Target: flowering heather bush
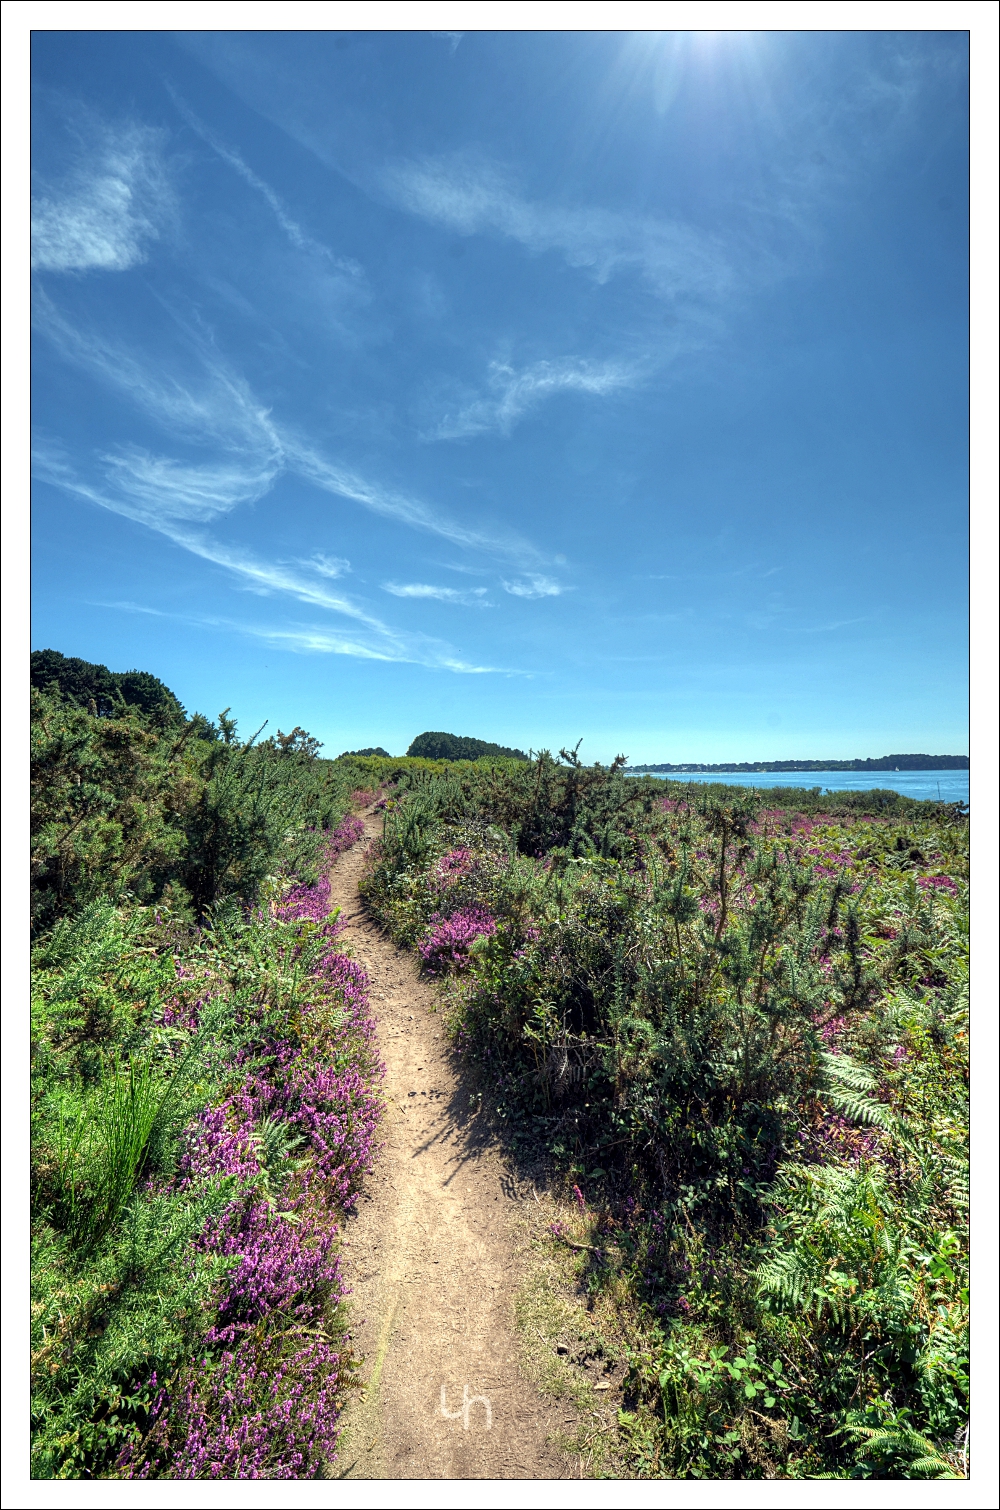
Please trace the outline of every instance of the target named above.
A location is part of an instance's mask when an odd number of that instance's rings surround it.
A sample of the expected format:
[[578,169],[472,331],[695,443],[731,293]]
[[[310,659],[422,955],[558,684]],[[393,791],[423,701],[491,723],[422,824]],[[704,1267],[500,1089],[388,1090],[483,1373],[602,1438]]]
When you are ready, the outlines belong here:
[[429,973],[434,974],[441,973],[449,968],[459,971],[467,969],[470,959],[470,947],[476,939],[492,935],[496,930],[496,921],[485,909],[473,907],[460,910],[443,920],[438,913],[432,919],[432,926],[427,936],[417,947]]
[[[373,1036],[363,968],[325,946],[333,931],[328,924],[310,971],[324,998],[337,1000],[344,1010],[331,1057],[317,1063],[307,1026],[316,1003],[305,1003],[305,1034],[268,1040],[263,1069],[247,1077],[239,1091],[203,1113],[192,1132],[180,1168],[182,1190],[219,1176],[234,1178],[241,1192],[206,1228],[196,1246],[233,1264],[204,1344],[224,1351],[185,1382],[176,1396],[161,1392],[142,1460],[126,1451],[119,1464],[129,1477],[148,1472],[149,1454],[168,1435],[176,1453],[160,1472],[172,1477],[303,1477],[334,1458],[339,1427],[340,1355],[325,1341],[287,1353],[273,1337],[273,1327],[317,1330],[344,1296],[329,1207],[348,1208],[356,1197],[358,1181],[372,1162],[379,1101],[356,1063],[342,1062],[353,1041],[366,1048]],[[279,909],[280,916],[313,921],[330,895],[326,875],[312,888],[296,887]],[[269,1146],[277,1143],[292,1168],[274,1195],[260,1196],[261,1182],[270,1185]],[[332,856],[359,836],[361,825],[351,819],[332,836],[327,852]],[[288,1147],[308,1149],[311,1158],[288,1161]],[[371,1054],[365,1054],[362,1065],[371,1075]]]
[[323,873],[314,885],[297,885],[288,891],[276,909],[278,916],[284,919],[307,918],[322,922],[329,913],[330,882],[328,871],[339,855],[354,845],[363,836],[364,828],[362,821],[354,816],[349,816],[328,836],[321,852],[320,867]]
[[163,1475],[165,1466],[174,1479],[294,1479],[314,1477],[317,1464],[330,1460],[335,1446],[342,1403],[341,1356],[326,1342],[314,1341],[291,1351],[279,1341],[254,1336],[234,1351],[223,1351],[214,1366],[203,1361],[185,1383],[174,1404],[170,1432],[164,1412],[167,1396],[162,1391],[154,1407],[155,1424],[146,1440],[147,1458],[131,1476],[140,1479]]
[[823,1021],[821,1013],[814,1020],[818,1028],[819,1036],[830,1051],[836,1051],[835,1045],[838,1037],[846,1025],[846,1018],[842,1016],[835,1017],[827,1021]]
[[[233,1203],[199,1240],[205,1249],[237,1260],[219,1307],[218,1322],[206,1335],[206,1343],[234,1343],[277,1312],[305,1327],[321,1323],[331,1295],[340,1299],[339,1264],[333,1249],[338,1230],[321,1213],[310,1209],[307,1198],[293,1199],[276,1212],[269,1202],[248,1195]],[[294,1225],[287,1217],[294,1212]]]
[[443,891],[453,886],[468,875],[473,868],[474,863],[472,854],[468,847],[461,846],[447,852],[436,864],[435,875],[439,888]]

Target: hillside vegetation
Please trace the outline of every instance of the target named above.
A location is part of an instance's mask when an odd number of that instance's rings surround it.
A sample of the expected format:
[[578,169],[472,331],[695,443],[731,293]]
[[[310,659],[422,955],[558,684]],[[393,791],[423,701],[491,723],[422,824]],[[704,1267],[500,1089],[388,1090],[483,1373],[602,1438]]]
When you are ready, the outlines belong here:
[[69,660],[68,694],[52,679],[31,691],[31,834],[32,916],[34,930],[50,927],[63,916],[94,900],[167,900],[178,915],[200,921],[213,905],[228,897],[252,905],[265,879],[277,873],[314,877],[325,831],[333,827],[346,810],[361,768],[349,759],[337,762],[318,759],[319,744],[302,730],[241,740],[226,709],[214,724],[198,713],[188,719],[171,692],[145,673],[126,673],[112,689],[140,685],[145,702],[99,693],[107,669]]
[[126,707],[133,707],[165,724],[184,723],[185,711],[176,696],[158,679],[149,673],[135,670],[118,673],[110,672],[106,667],[48,649],[31,653],[30,664],[31,687],[41,691],[46,691],[80,708],[101,716],[107,716]]
[[337,1249],[339,1225],[374,1158],[381,1071],[364,973],[344,952],[329,907],[328,866],[362,831],[354,812],[383,792],[387,821],[362,883],[369,909],[442,987],[453,1043],[513,1161],[563,1186],[576,1215],[549,1233],[589,1308],[595,1347],[627,1364],[627,1388],[604,1461],[614,1475],[665,1478],[962,1477],[968,1464],[968,824],[962,809],[881,792],[753,791],[625,777],[622,762],[584,767],[574,751],[455,760],[363,754],[328,761],[305,729],[243,739],[229,715],[189,717],[162,682],[46,655],[32,691],[32,1453],[36,1477],[303,1478],[330,1475],[354,1370]]
[[398,767],[383,840],[362,886],[370,908],[444,986],[453,1038],[514,1158],[563,1182],[577,1216],[550,1232],[586,1296],[599,1349],[628,1363],[628,1386],[607,1463],[615,1474],[661,1477],[953,1477],[965,1474],[968,1448],[968,827],[960,810],[885,794],[767,794],[639,780],[562,755],[437,772]]
[[32,1385],[32,1474],[38,1478],[312,1478],[328,1473],[336,1456],[340,1412],[354,1376],[338,1257],[338,1226],[374,1156],[380,1074],[364,972],[338,947],[336,918],[329,915],[329,865],[363,830],[351,809],[373,798],[356,763],[319,760],[317,742],[300,728],[270,740],[241,740],[231,718],[190,718],[155,678],[59,659],[32,694]]

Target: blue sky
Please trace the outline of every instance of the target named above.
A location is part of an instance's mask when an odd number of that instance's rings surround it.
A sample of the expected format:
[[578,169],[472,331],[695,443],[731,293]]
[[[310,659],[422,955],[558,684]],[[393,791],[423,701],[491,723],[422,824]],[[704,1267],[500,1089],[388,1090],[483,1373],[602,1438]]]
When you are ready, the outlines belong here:
[[35,33],[33,45],[33,645],[158,674],[192,711],[232,707],[244,730],[305,725],[331,752],[377,743],[399,754],[421,729],[444,729],[533,748],[577,742],[585,759],[706,760],[967,750],[967,46],[957,33]]

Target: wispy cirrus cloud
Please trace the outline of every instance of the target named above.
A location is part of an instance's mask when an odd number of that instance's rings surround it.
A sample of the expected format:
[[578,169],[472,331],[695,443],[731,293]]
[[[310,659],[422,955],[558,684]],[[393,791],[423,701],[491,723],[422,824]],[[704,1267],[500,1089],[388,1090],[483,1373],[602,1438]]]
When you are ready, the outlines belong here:
[[297,563],[330,579],[336,579],[351,571],[350,562],[345,558],[333,557],[320,552],[316,552],[309,558]]
[[253,638],[295,651],[343,654],[365,658],[418,664],[459,674],[489,674],[522,675],[526,674],[509,668],[471,663],[426,637],[415,637],[409,641],[400,638],[398,646],[392,650],[345,639],[323,627],[295,626],[272,627],[261,625],[239,625],[240,631]]
[[351,469],[325,457],[308,443],[284,430],[282,442],[290,468],[322,489],[360,504],[372,512],[447,540],[453,544],[481,549],[521,561],[538,560],[540,553],[528,542],[512,534],[496,532],[463,524],[415,498],[361,476]]
[[296,250],[319,256],[341,271],[357,278],[364,278],[364,271],[356,261],[339,256],[323,243],[303,229],[274,189],[248,165],[240,153],[224,142],[204,124],[177,93],[171,87],[169,91],[179,113],[192,130],[256,192],[263,198],[270,208],[278,225]]
[[508,668],[474,664],[463,660],[444,648],[433,649],[435,642],[414,637],[409,649],[402,644],[386,647],[336,632],[325,626],[252,624],[222,616],[183,614],[161,610],[126,600],[96,600],[92,606],[167,619],[200,629],[207,628],[235,633],[253,640],[298,653],[337,654],[367,660],[416,664],[460,674],[499,674],[513,676],[526,674]]
[[502,584],[506,592],[519,598],[534,599],[558,596],[568,589],[554,579],[542,574],[530,573],[520,579],[514,580],[504,580]]
[[42,272],[71,273],[94,271],[123,272],[146,260],[148,244],[157,239],[174,212],[175,196],[163,156],[164,132],[132,122],[116,125],[90,122],[90,146],[58,182],[36,178],[37,190],[33,192],[31,217],[32,267]]
[[493,431],[507,436],[518,419],[545,400],[561,392],[576,392],[594,396],[603,396],[633,385],[637,378],[636,370],[620,362],[599,362],[575,357],[542,360],[518,370],[508,362],[496,361],[490,363],[487,382],[490,391],[442,419],[429,438],[455,440]]
[[195,534],[178,530],[161,530],[176,544],[207,561],[225,568],[242,582],[243,586],[264,595],[283,594],[299,601],[339,613],[363,623],[379,633],[391,636],[392,632],[385,624],[347,596],[335,593],[286,563],[268,561],[241,547],[228,545],[204,534]]
[[[235,629],[254,638],[292,649],[313,650],[378,660],[411,663],[463,673],[501,672],[519,674],[511,669],[467,663],[448,644],[423,634],[395,630],[348,595],[336,593],[315,578],[332,575],[327,562],[340,560],[326,557],[304,563],[313,575],[305,575],[288,562],[266,560],[242,546],[222,542],[204,530],[195,530],[187,522],[135,506],[130,497],[103,490],[79,477],[56,446],[42,442],[32,451],[33,475],[91,503],[153,529],[181,549],[228,572],[242,588],[265,597],[281,596],[350,618],[361,630],[350,635],[324,627],[246,625],[219,618],[201,617],[185,621]],[[109,605],[145,612],[139,605],[120,604]]]
[[258,400],[243,377],[231,368],[198,332],[175,320],[183,348],[180,359],[154,359],[117,340],[71,323],[42,289],[33,298],[32,324],[66,361],[120,393],[174,439],[236,454],[245,470],[254,465],[268,472],[281,459],[282,447],[266,406]]
[[461,235],[494,234],[514,240],[533,252],[557,251],[570,266],[587,270],[599,283],[627,270],[640,274],[654,293],[663,298],[691,297],[717,299],[734,285],[734,270],[719,239],[680,221],[624,214],[599,207],[530,199],[521,192],[511,174],[494,162],[461,153],[398,162],[382,170],[381,186],[400,207]]
[[225,544],[204,531],[189,527],[205,517],[165,508],[157,496],[151,506],[144,497],[137,498],[131,488],[115,489],[118,479],[112,471],[108,478],[109,488],[97,486],[80,477],[57,447],[41,441],[32,449],[32,475],[114,513],[151,528],[185,550],[232,573],[244,587],[263,594],[278,593],[355,618],[380,632],[390,633],[385,625],[345,595],[333,593],[312,575],[306,576],[287,563],[266,561],[241,547]]
[[433,36],[448,40],[450,44],[450,55],[454,55],[464,35],[463,31],[458,31],[436,30],[429,33]]
[[793,632],[809,634],[833,632],[842,628],[849,627],[859,624],[872,622],[872,615],[837,620],[813,626],[800,626]]
[[156,455],[133,445],[102,456],[107,480],[124,495],[129,498],[144,517],[156,519],[164,517],[206,522],[228,513],[241,504],[258,500],[268,492],[281,466],[277,457],[264,465],[250,463],[244,466],[237,461],[192,465]]
[[452,604],[480,608],[492,606],[485,600],[486,588],[463,590],[428,584],[415,583],[403,584],[392,582],[382,583],[383,590],[397,597],[415,599],[430,599]]
[[263,497],[281,475],[292,474],[381,516],[463,547],[479,549],[526,566],[541,562],[540,552],[526,540],[508,532],[467,525],[414,496],[367,477],[329,457],[297,431],[276,421],[246,383],[197,332],[185,327],[182,332],[191,359],[184,373],[175,373],[167,362],[147,360],[115,341],[74,326],[42,292],[36,301],[35,326],[53,343],[63,357],[118,390],[177,439],[224,453],[227,460],[197,467],[154,456],[138,447],[122,448],[105,459],[116,485],[150,520],[158,511],[168,518],[209,518]]

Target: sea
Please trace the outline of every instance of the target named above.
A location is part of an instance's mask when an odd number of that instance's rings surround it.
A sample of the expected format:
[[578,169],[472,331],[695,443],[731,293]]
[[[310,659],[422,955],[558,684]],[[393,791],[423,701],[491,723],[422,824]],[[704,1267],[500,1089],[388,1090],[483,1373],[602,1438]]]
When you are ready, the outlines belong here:
[[754,787],[759,790],[778,787],[820,788],[823,793],[877,789],[891,790],[915,799],[970,803],[970,772],[966,770],[916,771],[819,771],[802,772],[674,772],[627,772],[632,775],[646,774],[677,782],[719,783],[728,785]]

